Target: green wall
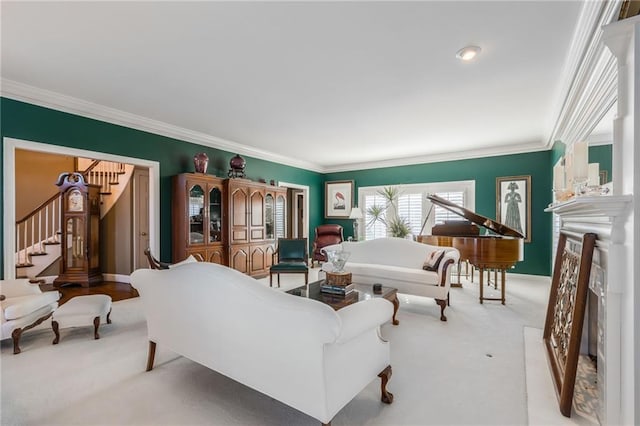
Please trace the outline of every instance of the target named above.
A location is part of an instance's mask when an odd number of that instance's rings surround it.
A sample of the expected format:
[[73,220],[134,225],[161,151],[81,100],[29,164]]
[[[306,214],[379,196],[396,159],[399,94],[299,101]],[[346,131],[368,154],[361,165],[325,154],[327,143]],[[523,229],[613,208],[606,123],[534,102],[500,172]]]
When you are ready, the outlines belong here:
[[[30,141],[131,157],[160,162],[160,257],[165,261],[171,261],[171,177],[176,174],[193,171],[193,155],[199,152],[206,152],[210,159],[208,173],[226,177],[229,160],[236,154],[154,134],[33,105],[5,98],[0,98],[0,118],[1,136]],[[246,169],[247,177],[252,180],[265,179],[268,183],[271,179],[310,186],[309,198],[310,206],[309,217],[311,230],[324,221],[322,208],[324,187],[324,176],[319,173],[245,156],[247,164]],[[0,188],[4,191],[3,177],[0,172]],[[3,244],[2,228],[0,230],[0,244]],[[0,271],[4,271],[4,263],[1,263]],[[4,201],[0,193],[0,205]],[[0,158],[0,168],[4,159]]]
[[[525,243],[525,252],[524,261],[518,263],[512,272],[539,275],[550,275],[551,265],[550,259],[551,247],[551,215],[543,211],[551,201],[551,151],[538,152],[454,161],[362,170],[327,174],[327,181],[354,179],[356,195],[357,187],[470,180],[475,180],[476,213],[491,218],[496,218],[496,177],[531,175],[531,220],[531,243]],[[352,234],[352,220],[332,220],[331,222],[343,225],[346,237]]]
[[[513,272],[542,275],[550,275],[551,231],[551,216],[542,210],[551,202],[551,169],[555,159],[563,155],[564,149],[560,150],[555,144],[551,151],[396,167],[333,173],[327,175],[246,156],[248,178],[293,182],[310,187],[309,202],[310,231],[312,240],[314,227],[323,223],[341,223],[344,227],[346,237],[352,234],[352,220],[324,220],[324,181],[354,179],[356,187],[365,186],[469,180],[476,180],[476,212],[485,216],[495,218],[496,177],[523,175],[532,175],[532,242],[525,244],[525,260],[517,265]],[[210,159],[208,173],[225,177],[232,153],[146,132],[107,123],[17,101],[0,98],[0,124],[1,136],[156,161],[160,163],[160,258],[165,261],[171,261],[171,177],[176,174],[193,170],[192,156],[198,152],[206,152]],[[0,187],[4,192],[4,183],[0,174]],[[0,245],[3,240],[0,228]]]

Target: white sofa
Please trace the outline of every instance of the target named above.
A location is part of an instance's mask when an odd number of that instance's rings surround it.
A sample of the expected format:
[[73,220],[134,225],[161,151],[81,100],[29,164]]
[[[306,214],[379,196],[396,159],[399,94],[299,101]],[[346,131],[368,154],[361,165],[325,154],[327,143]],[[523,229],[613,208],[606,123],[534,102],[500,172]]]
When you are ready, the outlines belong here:
[[385,388],[391,373],[389,343],[380,338],[380,326],[392,318],[393,305],[382,298],[355,303],[338,311],[320,302],[268,288],[249,276],[221,265],[199,262],[186,264],[165,270],[140,269],[131,274],[131,283],[139,292],[147,320],[149,344],[147,371],[152,370],[156,343],[288,405],[326,424],[377,376],[382,379],[383,402],[391,403],[393,397]]
[[29,283],[28,279],[14,279],[10,280],[0,280],[0,336],[1,340],[13,338],[13,354],[20,353],[19,341],[23,332],[38,325],[51,316],[54,311],[58,306],[60,295],[59,291],[52,291],[42,292],[39,285]]
[[[441,321],[447,321],[444,311],[447,305],[450,286],[450,276],[451,266],[458,262],[460,256],[458,250],[454,248],[428,245],[405,239],[389,237],[357,242],[347,242],[325,247],[324,251],[337,250],[343,250],[351,253],[343,270],[352,273],[353,282],[360,284],[370,284],[379,283],[397,288],[399,293],[403,293],[429,297],[433,297],[441,308]],[[423,265],[428,255],[435,250],[444,250],[444,254],[437,271],[428,271],[423,269]],[[322,271],[332,271],[333,267],[329,261],[322,264]]]

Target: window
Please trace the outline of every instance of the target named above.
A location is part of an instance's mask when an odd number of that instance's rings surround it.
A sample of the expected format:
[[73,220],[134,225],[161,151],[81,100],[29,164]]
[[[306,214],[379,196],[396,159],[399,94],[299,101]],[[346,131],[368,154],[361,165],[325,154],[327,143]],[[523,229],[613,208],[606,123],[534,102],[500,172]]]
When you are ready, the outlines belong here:
[[[458,181],[452,182],[398,185],[386,185],[398,187],[400,194],[397,200],[397,212],[399,217],[404,218],[408,224],[414,237],[422,234],[427,235],[431,233],[431,229],[435,224],[449,220],[464,220],[463,218],[443,208],[434,205],[425,198],[430,194],[434,194],[460,205],[470,210],[475,210],[475,181]],[[372,224],[372,217],[369,213],[369,209],[375,205],[383,208],[386,207],[386,199],[377,192],[386,186],[376,186],[374,187],[359,187],[358,192],[358,205],[362,208],[365,218],[359,222],[361,236],[368,240],[387,236],[387,230],[385,225],[378,221]],[[396,213],[389,210],[387,214],[391,217]]]
[[[434,206],[435,218],[435,223],[445,223],[446,221],[457,220],[465,220],[464,218],[442,207],[436,205]],[[434,194],[441,198],[445,199],[454,203],[460,206],[465,207],[464,200],[464,191],[455,191],[453,192],[438,192]]]
[[419,235],[422,225],[423,220],[422,211],[422,207],[423,193],[417,193],[402,194],[398,199],[398,213],[399,217],[404,219],[409,225],[412,235]]
[[364,196],[364,204],[365,208],[364,211],[365,221],[364,225],[366,229],[365,239],[368,240],[384,237],[386,236],[386,226],[382,223],[380,221],[372,222],[373,218],[369,213],[370,209],[375,206],[382,207],[386,206],[386,201],[382,196],[374,192],[373,194],[368,194]]

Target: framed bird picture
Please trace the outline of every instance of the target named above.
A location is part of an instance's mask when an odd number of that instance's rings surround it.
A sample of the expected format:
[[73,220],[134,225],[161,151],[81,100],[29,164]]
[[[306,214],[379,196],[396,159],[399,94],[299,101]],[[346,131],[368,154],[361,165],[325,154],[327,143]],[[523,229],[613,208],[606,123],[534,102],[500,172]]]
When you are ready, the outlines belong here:
[[353,202],[354,184],[354,180],[347,180],[345,181],[333,181],[325,182],[325,218],[348,218],[351,212]]
[[513,176],[509,177],[498,177],[496,180],[496,220],[501,223],[521,233],[525,238],[525,242],[531,242],[531,176]]

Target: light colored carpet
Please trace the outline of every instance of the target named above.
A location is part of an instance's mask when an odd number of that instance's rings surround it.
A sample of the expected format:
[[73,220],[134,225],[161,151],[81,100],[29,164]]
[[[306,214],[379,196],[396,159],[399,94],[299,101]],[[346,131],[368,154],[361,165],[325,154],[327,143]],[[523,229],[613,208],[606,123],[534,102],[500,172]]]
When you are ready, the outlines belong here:
[[[451,289],[451,305],[446,311],[449,322],[439,322],[439,308],[432,299],[401,295],[400,326],[384,325],[382,335],[391,342],[393,375],[387,388],[396,395],[392,406],[379,403],[379,379],[375,380],[334,418],[332,425],[468,425],[581,424],[578,417],[567,423],[559,413],[539,337],[530,339],[525,352],[525,327],[539,329],[543,326],[550,278],[513,275],[508,276],[506,307],[497,302],[477,303],[477,284],[465,283],[464,288]],[[10,340],[2,341],[1,370],[1,425],[201,425],[318,425],[317,421],[291,408],[182,357],[158,347],[155,369],[144,373],[147,349],[146,326],[138,298],[113,303],[112,324],[101,326],[101,340],[92,340],[92,327],[61,330],[61,343],[52,346],[53,334],[46,324],[23,336],[20,355],[12,356]],[[282,289],[299,286],[301,276],[282,276]],[[542,360],[525,367],[525,353],[542,354]],[[549,383],[535,383],[536,391],[527,388],[530,377],[549,377]],[[527,396],[533,392],[547,397],[527,402]],[[305,362],[291,353],[291,363]],[[220,327],[233,327],[233,322],[221,322]],[[260,363],[260,352],[255,352],[255,361]],[[282,371],[282,380],[287,381],[287,371]],[[268,286],[268,279],[259,281]]]

